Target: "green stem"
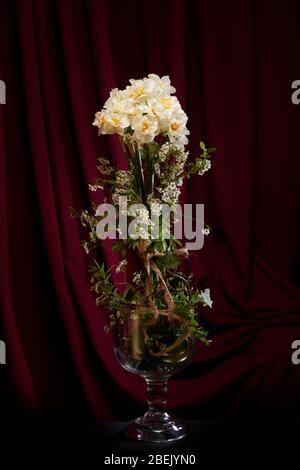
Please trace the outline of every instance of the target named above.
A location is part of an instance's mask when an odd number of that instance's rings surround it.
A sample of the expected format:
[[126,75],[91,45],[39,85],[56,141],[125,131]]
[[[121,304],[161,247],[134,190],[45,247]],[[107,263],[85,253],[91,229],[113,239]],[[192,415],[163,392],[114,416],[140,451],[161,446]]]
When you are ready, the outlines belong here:
[[138,148],[136,152],[136,167],[137,171],[138,185],[140,189],[141,198],[144,205],[145,203],[146,205],[146,198],[145,187],[143,171],[142,162],[141,152],[139,148]]
[[147,150],[147,188],[146,186],[147,191],[147,195],[151,194],[153,192],[154,182],[153,162],[152,158],[149,156],[149,152]]

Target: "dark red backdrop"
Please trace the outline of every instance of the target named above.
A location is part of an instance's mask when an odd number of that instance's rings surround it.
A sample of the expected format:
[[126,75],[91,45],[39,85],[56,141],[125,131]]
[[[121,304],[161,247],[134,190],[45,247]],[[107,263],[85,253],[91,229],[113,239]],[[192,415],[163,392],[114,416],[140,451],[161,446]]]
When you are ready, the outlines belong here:
[[[300,337],[300,302],[299,143],[300,108],[291,103],[291,82],[300,78],[299,1],[277,0],[125,1],[91,1],[2,0],[0,6],[0,78],[6,82],[7,105],[0,105],[0,192],[1,335],[7,345],[7,366],[0,366],[8,406],[44,414],[94,416],[105,419],[128,418],[142,410],[144,394],[142,381],[122,370],[114,358],[110,337],[103,332],[104,319],[89,291],[85,257],[81,250],[79,227],[69,216],[69,207],[83,208],[89,205],[88,183],[96,174],[96,156],[111,154],[114,162],[122,160],[119,148],[96,135],[96,130],[91,125],[94,114],[102,105],[112,87],[124,87],[129,78],[143,77],[148,73],[169,74],[189,119],[191,153],[197,154],[200,138],[218,148],[210,175],[190,182],[185,195],[185,202],[205,202],[206,220],[215,228],[204,249],[190,260],[190,265],[201,285],[211,286],[215,309],[202,313],[212,332],[213,342],[209,348],[201,347],[193,365],[171,384],[170,406],[189,416],[293,415],[299,411],[300,369],[291,363],[291,342]],[[113,260],[108,249],[102,253],[108,264]]]

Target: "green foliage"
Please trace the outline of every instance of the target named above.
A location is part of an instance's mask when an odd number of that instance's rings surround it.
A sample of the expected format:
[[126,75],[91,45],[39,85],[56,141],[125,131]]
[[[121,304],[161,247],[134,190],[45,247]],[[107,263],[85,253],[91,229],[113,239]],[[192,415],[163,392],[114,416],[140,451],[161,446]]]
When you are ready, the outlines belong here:
[[126,304],[125,300],[124,295],[120,295],[117,291],[113,284],[111,280],[111,273],[112,267],[106,270],[103,262],[100,266],[95,259],[94,264],[90,266],[88,270],[91,276],[91,290],[95,292],[97,296],[96,301],[97,305],[105,305],[108,309],[113,311],[122,308]]
[[197,317],[197,307],[200,303],[203,304],[203,300],[199,291],[192,288],[192,275],[188,275],[187,279],[183,273],[178,273],[172,278],[173,286],[172,294],[175,302],[175,313],[188,321],[189,330],[192,336],[207,345],[209,344],[208,336],[208,332],[200,326]]
[[126,252],[126,246],[123,240],[118,239],[118,240],[115,241],[112,247],[112,251],[120,253],[121,257],[124,258],[125,258]]
[[167,252],[164,256],[157,258],[156,263],[158,267],[162,270],[176,270],[179,264],[179,262],[175,255],[173,253]]
[[201,141],[199,145],[201,150],[200,155],[199,157],[194,160],[194,162],[188,164],[186,174],[187,178],[194,174],[198,174],[203,175],[210,167],[210,162],[211,154],[215,152],[216,148],[212,147],[207,149],[205,143]]

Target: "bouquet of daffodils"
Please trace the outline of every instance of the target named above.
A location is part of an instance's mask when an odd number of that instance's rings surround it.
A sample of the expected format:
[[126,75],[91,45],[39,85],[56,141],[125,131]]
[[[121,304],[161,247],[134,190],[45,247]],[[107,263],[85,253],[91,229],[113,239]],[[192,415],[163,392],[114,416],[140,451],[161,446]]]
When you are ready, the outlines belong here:
[[161,135],[167,138],[166,140],[177,147],[181,148],[188,143],[187,136],[189,132],[186,126],[187,120],[187,116],[182,109],[178,100],[175,96],[171,96],[176,90],[170,83],[169,77],[164,77],[160,78],[156,75],[150,73],[149,77],[142,80],[130,80],[130,85],[124,90],[113,89],[101,112],[96,113],[95,120],[93,124],[98,127],[100,134],[119,134],[123,139],[127,134],[133,138],[130,140],[140,147],[153,142],[157,136]]
[[[75,214],[89,231],[89,238],[83,241],[83,247],[87,253],[98,248],[105,238],[114,238],[113,251],[118,252],[121,258],[120,263],[108,269],[94,257],[94,263],[90,268],[91,288],[96,294],[96,304],[105,306],[111,313],[109,329],[117,322],[123,309],[145,312],[148,308],[147,316],[157,316],[161,310],[167,311],[171,322],[175,322],[204,343],[208,343],[207,332],[199,325],[197,317],[197,305],[212,306],[209,289],[202,291],[192,288],[192,274],[187,275],[179,270],[180,262],[189,255],[185,243],[174,235],[174,228],[177,221],[175,208],[178,203],[183,180],[194,174],[202,175],[211,167],[210,154],[216,149],[208,148],[200,142],[200,156],[189,162],[185,147],[188,143],[187,116],[181,107],[169,78],[150,74],[145,79],[134,80],[123,90],[113,89],[102,110],[96,113],[93,125],[97,127],[100,134],[118,134],[127,164],[127,170],[121,170],[114,167],[108,158],[98,158],[99,176],[89,186],[90,190],[104,192],[106,202],[98,207],[94,204],[92,210]],[[140,259],[140,269],[128,279],[127,250],[134,250]],[[112,281],[113,270],[124,275],[124,282],[116,287]],[[166,346],[162,344],[156,344],[156,348],[162,355]],[[209,234],[208,226],[202,229],[202,234]]]

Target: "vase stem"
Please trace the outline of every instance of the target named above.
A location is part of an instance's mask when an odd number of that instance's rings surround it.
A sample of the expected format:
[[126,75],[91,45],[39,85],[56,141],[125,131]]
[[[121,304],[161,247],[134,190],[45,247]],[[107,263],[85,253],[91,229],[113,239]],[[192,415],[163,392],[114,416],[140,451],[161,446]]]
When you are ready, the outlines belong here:
[[168,387],[168,379],[158,381],[156,380],[146,379],[147,389],[147,393],[148,413],[151,414],[162,413],[166,412],[167,407]]
[[186,426],[184,422],[173,417],[173,415],[168,413],[167,409],[168,381],[169,376],[165,377],[167,378],[157,379],[146,377],[145,378],[147,386],[147,397],[148,409],[145,414],[130,422],[126,429],[126,435],[132,439],[153,442],[168,442],[175,441],[186,436]]

